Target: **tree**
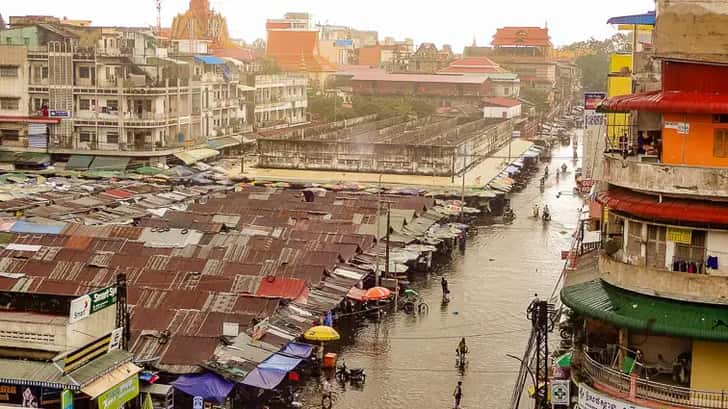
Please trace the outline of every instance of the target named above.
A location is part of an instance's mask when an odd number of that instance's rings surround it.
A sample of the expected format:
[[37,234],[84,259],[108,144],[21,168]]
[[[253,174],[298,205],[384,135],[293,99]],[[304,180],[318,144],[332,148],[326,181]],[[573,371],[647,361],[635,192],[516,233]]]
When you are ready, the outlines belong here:
[[574,61],[581,73],[581,80],[582,86],[585,91],[593,91],[598,92],[606,90],[606,82],[609,71],[609,55],[618,52],[631,52],[632,46],[632,34],[618,33],[604,40],[599,40],[592,38],[588,40],[578,42],[562,47],[563,50],[572,51],[579,56]]
[[268,57],[263,57],[260,64],[260,74],[267,75],[275,74],[279,74],[282,72],[278,65],[276,61]]
[[609,56],[606,54],[595,54],[591,55],[585,55],[577,58],[575,62],[581,73],[581,81],[584,91],[591,92],[602,92],[606,91],[607,77],[609,73]]
[[535,108],[537,112],[541,113],[545,113],[549,111],[550,107],[548,96],[548,92],[537,88],[523,87],[520,91],[520,97],[526,100],[535,104]]
[[3,17],[1,13],[0,16],[0,30],[2,30],[6,29],[6,25]]

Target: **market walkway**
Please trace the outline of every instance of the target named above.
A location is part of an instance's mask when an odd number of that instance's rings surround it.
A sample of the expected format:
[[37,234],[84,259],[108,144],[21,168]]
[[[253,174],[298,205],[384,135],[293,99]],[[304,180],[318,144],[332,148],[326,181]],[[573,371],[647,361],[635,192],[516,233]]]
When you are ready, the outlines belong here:
[[[334,408],[402,408],[439,409],[452,407],[452,392],[458,380],[463,380],[464,398],[462,407],[497,409],[505,408],[509,401],[519,363],[506,357],[506,353],[521,356],[529,333],[529,323],[525,317],[525,309],[535,293],[545,296],[550,295],[562,267],[560,252],[569,248],[572,233],[576,225],[581,199],[572,195],[573,181],[572,147],[562,147],[554,151],[545,193],[540,193],[536,179],[522,192],[512,195],[512,204],[518,217],[512,225],[487,223],[478,227],[478,235],[470,240],[466,253],[455,257],[453,261],[429,277],[419,277],[413,284],[430,305],[429,316],[415,317],[399,313],[387,316],[382,323],[362,322],[351,328],[340,328],[343,338],[336,347],[349,367],[366,367],[367,381],[363,389],[350,389],[340,393]],[[470,362],[464,376],[460,376],[455,367],[455,349],[461,336],[466,336],[470,351]],[[549,204],[554,219],[546,225],[530,216],[533,203]],[[453,299],[447,307],[440,307],[441,293],[439,279],[440,274],[447,274]],[[320,396],[313,386],[305,394],[307,408],[320,408]],[[554,169],[566,161],[570,172],[557,183]]]
[[[378,183],[381,176],[381,183],[387,185],[411,185],[445,188],[460,188],[463,180],[459,177],[454,178],[438,176],[422,176],[368,173],[283,169],[266,169],[251,167],[246,169],[245,176],[252,179],[261,180],[293,182],[338,183]],[[478,188],[482,187],[501,172],[508,164],[509,147],[507,145],[469,170],[466,174],[466,187]],[[534,144],[527,140],[513,139],[510,149],[510,157],[515,161]],[[239,162],[231,170],[231,175],[240,175]]]

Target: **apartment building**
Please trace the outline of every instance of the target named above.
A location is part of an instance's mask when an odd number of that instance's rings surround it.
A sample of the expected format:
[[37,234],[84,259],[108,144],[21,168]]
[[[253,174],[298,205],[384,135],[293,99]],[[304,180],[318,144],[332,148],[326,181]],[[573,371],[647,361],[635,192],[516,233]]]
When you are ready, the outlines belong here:
[[257,129],[276,128],[283,128],[302,124],[307,121],[307,109],[308,105],[307,90],[308,81],[304,75],[290,74],[280,74],[276,75],[255,75],[255,125]]
[[[55,39],[45,42],[42,36],[31,37],[21,45],[2,46],[14,50],[2,59],[16,62],[5,64],[7,75],[15,67],[19,74],[10,81],[3,81],[0,86],[26,90],[18,95],[28,95],[27,99],[8,100],[4,106],[15,108],[10,112],[6,110],[0,124],[3,136],[17,130],[17,139],[11,135],[0,140],[0,150],[16,152],[27,151],[47,155],[89,155],[122,157],[118,166],[122,166],[131,158],[150,164],[165,163],[167,158],[183,150],[212,147],[223,149],[239,145],[245,133],[252,133],[253,91],[233,60],[205,55],[170,53],[146,31],[139,29],[83,27],[72,32],[66,27],[56,27],[45,24],[41,29],[53,33]],[[37,130],[33,122],[51,122],[41,137],[31,137]]]

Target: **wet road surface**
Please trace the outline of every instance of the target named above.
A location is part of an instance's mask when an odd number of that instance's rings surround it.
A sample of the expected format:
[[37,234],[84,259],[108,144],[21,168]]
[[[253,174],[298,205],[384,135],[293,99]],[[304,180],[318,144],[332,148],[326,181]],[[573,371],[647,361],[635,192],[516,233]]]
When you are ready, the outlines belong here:
[[[339,387],[333,408],[397,408],[440,409],[453,407],[452,393],[459,379],[463,381],[463,408],[501,409],[508,406],[519,365],[518,361],[508,358],[506,354],[522,355],[530,330],[530,322],[526,320],[525,310],[536,292],[543,297],[550,296],[563,265],[559,253],[569,248],[582,200],[572,194],[574,183],[574,165],[571,146],[560,146],[554,149],[545,190],[541,192],[537,183],[545,163],[523,191],[511,195],[511,203],[517,217],[513,224],[507,225],[489,221],[477,226],[477,235],[469,237],[465,254],[454,253],[452,261],[443,265],[435,272],[415,276],[412,285],[425,299],[430,308],[429,314],[422,316],[407,315],[402,312],[392,313],[378,323],[362,320],[352,328],[341,327],[344,323],[335,324],[343,339],[327,348],[339,352],[339,363],[343,359],[349,367],[364,367],[368,377],[363,388]],[[461,336],[466,337],[470,352],[468,366],[462,376],[455,366],[455,350]],[[531,216],[533,203],[548,204],[552,212],[552,221],[546,224]],[[317,386],[310,385],[304,394],[305,408],[321,408]],[[448,277],[452,301],[445,307],[441,307],[440,278],[443,274]],[[556,182],[556,167],[567,162],[568,174]]]

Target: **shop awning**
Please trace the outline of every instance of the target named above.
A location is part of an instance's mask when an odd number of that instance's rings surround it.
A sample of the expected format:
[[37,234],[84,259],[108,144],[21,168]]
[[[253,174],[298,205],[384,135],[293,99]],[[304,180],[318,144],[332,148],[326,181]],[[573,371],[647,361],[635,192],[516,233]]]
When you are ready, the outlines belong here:
[[129,361],[116,368],[85,386],[81,388],[81,392],[91,397],[91,399],[95,399],[100,395],[115,386],[132,376],[138,374],[142,369]]
[[175,388],[191,396],[200,396],[207,401],[214,401],[219,403],[223,403],[235,384],[214,373],[208,372],[208,373],[188,375],[182,375],[172,383]]
[[67,163],[65,168],[69,170],[87,170],[93,161],[94,157],[90,155],[71,155]]
[[224,60],[218,57],[207,55],[195,55],[195,60],[202,62],[205,64],[212,65],[218,65],[225,64]]
[[242,384],[268,390],[275,388],[277,386],[285,379],[287,372],[273,369],[255,368],[245,378],[242,383]]
[[281,351],[282,354],[290,356],[293,356],[305,359],[310,357],[314,346],[305,343],[291,342]]
[[599,279],[563,288],[560,296],[564,303],[575,311],[585,316],[604,321],[621,328],[627,328],[631,330],[647,332],[651,334],[690,338],[724,342],[728,341],[728,329],[725,306],[720,306],[708,304],[690,303],[643,295],[627,291],[610,285]]
[[611,189],[597,194],[597,202],[606,206],[611,210],[624,212],[643,219],[666,222],[710,225],[715,226],[728,225],[728,204],[717,202],[670,198],[663,197],[661,202],[658,196],[645,195],[626,190],[616,189]]
[[88,169],[94,170],[117,171],[121,171],[125,170],[130,160],[130,157],[116,156],[95,156],[93,161]]
[[194,149],[176,153],[173,155],[187,165],[190,165],[203,160],[211,158],[217,156],[220,152],[216,150],[212,149],[204,148]]
[[31,165],[37,166],[49,164],[51,160],[50,155],[45,153],[25,152],[21,152],[17,154],[16,153],[14,161],[16,164]]
[[601,102],[597,109],[601,112],[618,112],[641,111],[669,113],[708,114],[717,114],[728,113],[728,94],[723,94],[676,91],[653,91],[612,97]]
[[234,138],[230,137],[222,137],[224,138],[208,139],[208,146],[213,149],[217,150],[218,149],[222,149],[234,146],[237,146],[241,144],[241,142]]
[[656,11],[651,11],[643,14],[630,15],[613,17],[608,19],[607,24],[628,25],[656,25]]

